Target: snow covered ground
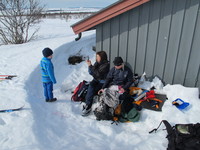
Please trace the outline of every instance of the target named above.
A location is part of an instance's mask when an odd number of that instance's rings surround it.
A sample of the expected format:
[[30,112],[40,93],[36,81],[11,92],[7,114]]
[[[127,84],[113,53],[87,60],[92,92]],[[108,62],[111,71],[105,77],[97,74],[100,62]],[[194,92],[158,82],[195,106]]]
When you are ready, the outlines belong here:
[[[87,117],[80,116],[82,108],[80,104],[71,102],[71,92],[82,79],[88,80],[92,79],[87,70],[87,65],[83,62],[75,66],[69,65],[67,60],[69,56],[77,53],[85,56],[89,56],[93,63],[95,60],[95,52],[92,51],[92,46],[95,46],[95,31],[85,32],[80,41],[73,41],[76,37],[69,26],[78,20],[67,21],[58,19],[46,19],[38,26],[41,26],[38,39],[29,43],[18,45],[8,45],[0,46],[0,74],[13,74],[18,76],[12,80],[8,80],[0,82],[0,109],[13,108],[25,105],[23,110],[16,112],[4,113],[0,113],[0,149],[3,150],[90,150],[120,150],[124,149],[129,150],[165,150],[167,146],[168,142],[166,138],[166,132],[161,130],[155,134],[149,134],[148,132],[159,125],[161,120],[166,119],[173,125],[177,123],[195,123],[200,122],[199,113],[200,115],[200,101],[198,97],[198,88],[187,88],[180,85],[166,85],[163,90],[167,95],[169,99],[165,102],[162,113],[143,109],[141,112],[141,118],[139,122],[135,123],[127,123],[115,125],[108,121],[96,121],[93,114]],[[54,94],[59,100],[54,103],[45,103],[43,95],[43,90],[41,80],[39,63],[42,56],[41,50],[46,47],[51,47],[54,51],[54,56],[53,60],[57,82],[54,88]],[[180,98],[190,103],[190,109],[184,112],[180,111],[171,104],[176,98]]]

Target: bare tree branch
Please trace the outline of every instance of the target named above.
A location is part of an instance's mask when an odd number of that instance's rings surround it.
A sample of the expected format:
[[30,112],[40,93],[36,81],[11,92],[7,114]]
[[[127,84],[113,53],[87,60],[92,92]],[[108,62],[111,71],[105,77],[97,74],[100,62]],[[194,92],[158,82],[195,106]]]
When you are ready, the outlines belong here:
[[40,22],[40,21],[44,7],[40,6],[40,3],[36,0],[0,0],[0,41],[4,43],[5,44],[19,44],[27,42],[35,38],[36,32],[37,34],[38,29],[36,29],[33,33],[29,35],[29,31],[31,27]]

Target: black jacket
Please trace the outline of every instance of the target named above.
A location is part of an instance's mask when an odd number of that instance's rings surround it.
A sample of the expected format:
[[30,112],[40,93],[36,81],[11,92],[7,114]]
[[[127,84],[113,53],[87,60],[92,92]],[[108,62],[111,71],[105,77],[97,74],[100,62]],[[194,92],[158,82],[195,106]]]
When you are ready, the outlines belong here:
[[110,70],[106,78],[106,80],[102,88],[106,88],[110,86],[111,85],[121,85],[123,89],[124,88],[125,90],[129,90],[128,89],[131,85],[133,82],[133,74],[131,70],[126,66],[123,66],[125,67],[121,69],[117,69],[114,67]]
[[94,65],[89,66],[88,70],[90,75],[91,75],[95,78],[93,79],[100,80],[105,80],[110,68],[110,65],[108,61],[104,61],[99,63],[97,62],[96,61]]

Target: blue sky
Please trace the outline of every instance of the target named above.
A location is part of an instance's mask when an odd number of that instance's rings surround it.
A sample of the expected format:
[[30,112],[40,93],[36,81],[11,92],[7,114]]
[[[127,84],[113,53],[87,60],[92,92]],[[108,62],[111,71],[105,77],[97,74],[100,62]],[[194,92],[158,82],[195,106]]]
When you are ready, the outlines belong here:
[[76,7],[105,7],[119,0],[40,0],[40,1],[42,4],[46,4],[46,7],[49,8],[59,8]]

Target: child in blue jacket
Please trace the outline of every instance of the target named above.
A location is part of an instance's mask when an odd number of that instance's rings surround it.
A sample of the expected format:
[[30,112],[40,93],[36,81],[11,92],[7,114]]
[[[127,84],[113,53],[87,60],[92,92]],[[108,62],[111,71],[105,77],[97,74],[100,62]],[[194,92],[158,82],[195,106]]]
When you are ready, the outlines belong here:
[[56,80],[54,74],[54,68],[52,63],[51,60],[53,56],[53,51],[49,48],[44,48],[44,50],[42,52],[44,57],[42,59],[40,63],[42,75],[42,79],[44,90],[44,95],[46,99],[46,102],[53,102],[57,100],[56,98],[53,98],[53,84],[56,84]]

